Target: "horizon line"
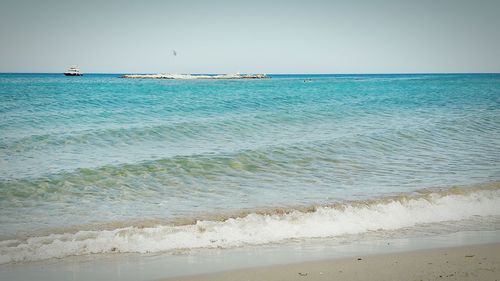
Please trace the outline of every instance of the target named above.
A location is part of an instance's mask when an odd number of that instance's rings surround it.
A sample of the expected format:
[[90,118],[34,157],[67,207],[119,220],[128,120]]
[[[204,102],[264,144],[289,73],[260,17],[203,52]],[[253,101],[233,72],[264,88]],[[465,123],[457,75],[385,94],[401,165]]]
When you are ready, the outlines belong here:
[[[240,74],[255,74],[278,75],[418,75],[441,74],[500,74],[500,72],[378,72],[356,73],[274,73],[252,72],[237,72]],[[114,74],[118,75],[131,74],[155,74],[170,73],[168,72],[160,72],[156,73],[150,72],[83,72],[83,74],[108,74],[112,75]],[[0,70],[0,74],[63,74],[63,72],[1,72]],[[230,74],[233,72],[228,72],[226,73],[174,73],[177,74],[204,75],[213,75]]]

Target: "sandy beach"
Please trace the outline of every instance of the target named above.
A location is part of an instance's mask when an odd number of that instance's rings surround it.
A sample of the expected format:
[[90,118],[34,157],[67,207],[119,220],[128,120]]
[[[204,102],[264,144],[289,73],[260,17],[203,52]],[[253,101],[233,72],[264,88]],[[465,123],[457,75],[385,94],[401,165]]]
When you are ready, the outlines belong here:
[[307,262],[295,264],[253,268],[231,271],[199,275],[166,279],[164,281],[180,280],[185,281],[240,280],[268,280],[272,281],[287,280],[395,280],[500,280],[500,243],[414,251],[382,255],[360,256],[350,258]]

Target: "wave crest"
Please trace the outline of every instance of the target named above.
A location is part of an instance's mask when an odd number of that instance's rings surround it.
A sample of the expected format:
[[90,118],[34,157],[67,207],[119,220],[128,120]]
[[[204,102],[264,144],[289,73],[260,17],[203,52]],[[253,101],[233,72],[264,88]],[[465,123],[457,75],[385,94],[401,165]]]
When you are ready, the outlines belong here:
[[454,188],[439,192],[429,191],[418,194],[383,198],[375,200],[347,202],[340,204],[299,209],[278,209],[271,211],[252,212],[241,216],[212,219],[198,220],[192,224],[175,225],[171,224],[146,227],[131,226],[110,230],[87,230],[74,233],[53,234],[29,238],[24,240],[6,240],[0,242],[0,263],[23,262],[78,255],[110,253],[149,253],[201,248],[225,248],[281,242],[292,239],[321,238],[383,230],[392,230],[415,226],[419,224],[469,219],[478,216],[500,216],[500,186],[494,185],[482,188],[468,189]]

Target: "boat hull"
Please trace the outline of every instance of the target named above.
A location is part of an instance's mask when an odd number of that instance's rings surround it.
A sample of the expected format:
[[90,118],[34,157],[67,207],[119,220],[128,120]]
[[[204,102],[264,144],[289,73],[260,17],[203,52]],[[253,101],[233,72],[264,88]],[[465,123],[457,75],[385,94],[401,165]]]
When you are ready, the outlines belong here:
[[65,76],[83,76],[83,74],[79,73],[64,73]]

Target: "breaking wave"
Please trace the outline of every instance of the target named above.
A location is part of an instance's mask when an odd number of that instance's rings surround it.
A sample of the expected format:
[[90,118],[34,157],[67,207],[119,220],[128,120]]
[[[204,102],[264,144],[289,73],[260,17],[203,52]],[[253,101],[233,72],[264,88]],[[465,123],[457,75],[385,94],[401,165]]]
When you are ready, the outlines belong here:
[[313,206],[306,208],[297,208],[265,210],[230,216],[194,220],[192,223],[169,223],[152,226],[130,226],[109,230],[82,230],[69,233],[60,233],[0,241],[0,263],[24,262],[79,255],[114,253],[150,253],[202,248],[226,248],[284,242],[291,239],[324,238],[375,231],[395,230],[424,224],[471,219],[478,217],[500,216],[500,185],[495,184],[474,188],[454,188],[437,191],[428,190],[412,194],[361,201],[353,201],[321,206]]

